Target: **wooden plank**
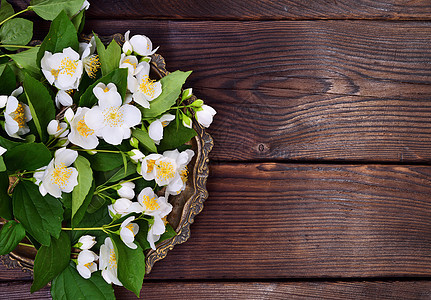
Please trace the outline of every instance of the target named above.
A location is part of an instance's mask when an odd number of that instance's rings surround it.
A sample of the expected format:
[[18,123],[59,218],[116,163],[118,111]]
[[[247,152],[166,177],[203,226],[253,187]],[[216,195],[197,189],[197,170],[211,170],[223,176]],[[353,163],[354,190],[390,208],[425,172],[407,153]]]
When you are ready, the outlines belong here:
[[[349,282],[338,281],[338,282],[244,282],[237,283],[221,282],[214,283],[208,282],[197,283],[195,282],[157,282],[145,283],[141,292],[145,300],[158,299],[185,299],[196,300],[200,299],[204,300],[209,299],[245,299],[249,300],[272,299],[276,300],[293,299],[353,299],[357,300],[380,299],[399,299],[410,300],[430,299],[431,295],[431,281],[405,281]],[[117,288],[116,293],[117,299],[137,299],[134,294],[122,288]]]
[[[283,20],[326,19],[358,19],[409,20],[414,19],[431,20],[431,3],[426,0],[407,1],[393,0],[284,0],[258,0],[248,1],[246,5],[240,0],[222,0],[214,1],[184,0],[180,1],[174,0],[145,1],[144,5],[138,0],[117,1],[113,0],[93,0],[87,14],[88,18],[100,18],[111,19],[114,15],[115,18],[132,19],[152,18],[161,19],[189,19],[238,20]],[[25,8],[28,4],[29,0],[16,0],[12,2],[17,10]]]
[[178,246],[162,261],[155,264],[149,279],[212,279],[303,278],[392,277],[431,276],[431,166],[337,165],[312,165],[265,163],[261,164],[231,164],[212,165],[208,186],[210,197],[191,229],[191,237],[187,243]]
[[193,87],[196,94],[216,108],[218,114],[210,131],[216,142],[210,157],[215,160],[289,160],[293,161],[314,160],[326,160],[406,162],[431,162],[431,67],[431,49],[429,41],[431,34],[431,23],[423,22],[320,21],[284,22],[198,22],[148,21],[89,21],[86,28],[105,35],[131,30],[133,34],[147,34],[153,41],[154,45],[161,45],[159,53],[165,56],[169,70],[195,70],[187,85]]
[[[227,282],[144,282],[141,294],[145,300],[158,299],[188,299],[192,300],[203,299],[245,299],[249,300],[258,299],[352,299],[360,300],[365,299],[401,299],[410,300],[429,299],[431,295],[431,281],[383,281],[367,282],[361,281],[345,282],[341,281],[331,282],[239,282],[235,283]],[[32,294],[29,293],[31,282],[12,282],[10,283],[0,283],[0,299],[18,300],[29,299],[51,299],[48,287]],[[135,295],[122,287],[114,287],[117,300],[137,299]]]
[[[431,277],[431,166],[351,165],[315,165],[264,163],[260,164],[212,164],[208,187],[210,197],[205,204],[204,210],[197,218],[191,229],[191,237],[185,244],[176,246],[164,260],[156,263],[148,279],[180,280],[207,279],[238,279],[341,278],[400,277]],[[1,267],[0,272],[2,279],[9,278]],[[11,275],[16,279],[21,274],[17,271]]]
[[50,288],[46,287],[32,294],[30,292],[31,282],[13,282],[1,283],[0,281],[0,299],[16,300],[31,299],[31,300],[36,299],[52,299],[50,293]]

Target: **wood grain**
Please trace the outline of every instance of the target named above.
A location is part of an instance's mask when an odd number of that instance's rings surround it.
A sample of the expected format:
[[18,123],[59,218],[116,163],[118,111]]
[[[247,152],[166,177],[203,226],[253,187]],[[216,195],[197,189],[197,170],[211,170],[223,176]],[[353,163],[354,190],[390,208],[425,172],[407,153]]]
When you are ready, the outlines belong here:
[[261,164],[230,164],[212,165],[208,186],[210,196],[203,211],[197,218],[191,229],[191,237],[188,242],[175,248],[163,261],[155,264],[149,279],[200,279],[317,278],[431,276],[431,167],[419,166],[339,165],[314,165],[265,163]]
[[[190,300],[205,299],[245,299],[249,300],[272,299],[354,299],[358,300],[367,299],[396,299],[411,300],[429,299],[431,295],[431,282],[427,281],[377,281],[373,282],[355,281],[350,282],[337,281],[333,282],[239,282],[235,283],[225,282],[145,282],[141,291],[142,298],[148,300],[155,299],[186,299]],[[0,299],[18,300],[31,299],[51,299],[49,288],[45,288],[33,294],[29,293],[31,282],[14,282],[12,283],[0,283]],[[122,287],[114,287],[117,300],[137,299],[135,295]]]
[[[361,165],[317,165],[264,163],[260,164],[212,164],[208,186],[210,196],[202,213],[198,215],[191,229],[191,238],[184,244],[175,247],[164,260],[156,263],[148,279],[158,280],[183,279],[191,280],[196,279],[240,279],[339,278],[403,277],[431,277],[431,166]],[[16,277],[21,273],[17,271],[8,276]]]
[[[428,281],[407,281],[403,282],[393,281],[384,282],[380,281],[374,282],[338,282],[259,282],[235,283],[223,282],[213,283],[209,282],[197,283],[193,282],[187,283],[168,282],[144,283],[141,294],[145,300],[158,299],[183,299],[196,300],[200,299],[204,300],[209,299],[235,299],[254,300],[269,299],[273,300],[296,299],[350,299],[361,300],[378,299],[382,300],[397,299],[410,300],[430,299],[431,295],[431,283]],[[137,299],[134,294],[124,289],[117,288],[116,293],[117,299]]]
[[211,155],[211,159],[225,161],[264,160],[268,161],[279,160],[302,161],[307,160],[384,162],[431,162],[431,44],[431,22],[380,22],[362,21],[236,22],[110,21],[89,21],[86,28],[105,35],[131,30],[133,34],[145,34],[151,37],[155,45],[160,45],[159,53],[165,56],[169,70],[195,70],[187,84],[194,88],[195,93],[218,111],[213,124],[209,131],[217,141]]
[[[169,19],[246,20],[283,20],[326,19],[358,19],[409,20],[414,19],[431,20],[431,3],[426,0],[406,1],[394,0],[263,0],[244,1],[238,0],[213,0],[209,1],[193,0],[148,0],[144,2],[137,0],[118,1],[112,0],[93,0],[87,14],[88,18],[99,18],[110,19],[114,16],[118,19]],[[28,4],[29,0],[10,1],[17,10],[25,8]]]
[[32,294],[30,292],[31,282],[27,282],[12,282],[0,283],[0,299],[15,300],[32,299],[30,300],[37,299],[52,299],[50,293],[50,288],[46,287]]

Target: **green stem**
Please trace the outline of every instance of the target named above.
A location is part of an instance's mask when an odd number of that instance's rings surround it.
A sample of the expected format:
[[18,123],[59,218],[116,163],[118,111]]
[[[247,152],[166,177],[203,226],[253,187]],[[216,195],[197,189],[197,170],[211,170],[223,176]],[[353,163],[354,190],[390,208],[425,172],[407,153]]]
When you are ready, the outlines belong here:
[[0,21],[0,26],[2,25],[9,20],[21,14],[31,10],[30,6],[29,8],[28,6],[27,8],[7,18],[1,22]]
[[32,171],[28,171],[20,172],[13,174],[9,175],[9,177],[16,177],[21,175],[32,174],[38,172],[43,172],[46,170],[36,170]]
[[30,244],[24,243],[19,243],[20,246],[23,246],[35,248],[35,246]]
[[104,228],[102,227],[97,227],[93,228],[62,228],[62,230],[69,231],[81,231],[98,230],[102,230],[103,232]]
[[137,177],[124,181],[121,181],[121,183],[119,183],[106,187],[103,188],[96,191],[95,193],[96,195],[105,190],[112,188],[114,188],[119,185],[123,183],[128,182],[134,181],[139,179],[143,177],[141,176]]
[[112,153],[121,153],[122,151],[109,150],[93,149],[89,150],[81,149],[74,149],[72,150],[81,151],[86,151],[84,152],[92,151],[97,152]]
[[0,47],[6,48],[4,47],[17,48],[24,48],[29,49],[36,48],[35,46],[31,46],[17,45],[0,44]]

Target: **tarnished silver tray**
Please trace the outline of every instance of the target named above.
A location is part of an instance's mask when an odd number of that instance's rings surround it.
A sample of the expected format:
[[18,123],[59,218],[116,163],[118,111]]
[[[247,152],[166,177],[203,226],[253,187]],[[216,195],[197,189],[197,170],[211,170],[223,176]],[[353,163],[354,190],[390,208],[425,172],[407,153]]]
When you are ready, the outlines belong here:
[[[208,193],[206,187],[206,183],[209,171],[208,168],[208,156],[213,146],[213,141],[211,137],[200,124],[193,120],[193,128],[197,131],[197,136],[191,140],[192,149],[196,153],[189,165],[189,178],[184,191],[179,195],[170,197],[169,202],[173,205],[173,209],[167,219],[176,232],[176,236],[157,245],[156,250],[149,250],[146,254],[146,274],[150,273],[154,263],[166,257],[168,251],[173,249],[175,245],[183,243],[190,237],[190,227],[193,222],[195,217],[202,211],[204,201],[208,198]],[[24,271],[28,271],[32,272],[36,250],[33,248],[22,246],[18,246],[15,250],[8,255],[0,256],[0,260],[7,268],[20,268]],[[155,76],[161,78],[170,73],[166,69],[166,64],[164,58],[158,54],[154,54],[151,58],[151,70]],[[124,42],[123,36],[117,33],[116,35],[101,39],[109,41],[113,38],[119,42]],[[197,98],[193,96],[188,101],[194,102]],[[0,219],[0,226],[4,225],[4,220]],[[82,38],[88,40],[88,35]]]

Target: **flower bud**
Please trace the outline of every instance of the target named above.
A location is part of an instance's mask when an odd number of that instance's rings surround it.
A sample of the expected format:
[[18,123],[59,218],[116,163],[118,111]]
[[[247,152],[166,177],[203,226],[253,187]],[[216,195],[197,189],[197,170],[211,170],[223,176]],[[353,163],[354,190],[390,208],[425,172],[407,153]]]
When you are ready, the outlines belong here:
[[189,89],[185,89],[182,93],[182,100],[186,100],[190,98],[192,95],[192,88],[187,88]]
[[213,120],[213,117],[216,113],[216,111],[211,107],[207,105],[202,105],[201,109],[198,111],[196,111],[196,118],[198,122],[199,123],[203,126],[207,128],[209,127]]
[[141,62],[145,62],[150,63],[151,59],[151,57],[145,56],[146,57],[142,57],[139,61],[141,64]]
[[133,48],[129,41],[126,41],[123,45],[122,49],[124,54],[128,55],[132,54],[133,50]]
[[97,154],[97,151],[91,150],[87,150],[86,152],[91,155],[93,155]]
[[78,245],[81,250],[88,250],[90,249],[97,243],[94,236],[87,235],[83,235],[78,241]]
[[64,117],[65,121],[69,123],[70,124],[74,117],[74,113],[72,109],[72,108],[69,107],[65,112]]
[[202,107],[203,103],[204,104],[203,100],[199,99],[197,99],[197,100],[193,102],[193,103],[189,106],[198,108]]
[[135,196],[135,193],[133,189],[134,189],[135,185],[131,182],[126,182],[119,185],[121,186],[117,191],[117,193],[120,197],[132,200]]
[[127,152],[127,153],[131,159],[134,163],[138,163],[141,159],[145,157],[145,155],[138,149],[132,149],[131,151]]
[[184,126],[188,128],[192,128],[192,119],[186,115],[184,113],[182,116],[182,122]]
[[129,141],[129,142],[132,147],[137,148],[139,147],[139,142],[135,137],[131,137]]

